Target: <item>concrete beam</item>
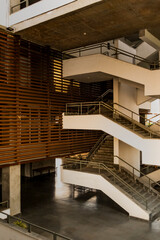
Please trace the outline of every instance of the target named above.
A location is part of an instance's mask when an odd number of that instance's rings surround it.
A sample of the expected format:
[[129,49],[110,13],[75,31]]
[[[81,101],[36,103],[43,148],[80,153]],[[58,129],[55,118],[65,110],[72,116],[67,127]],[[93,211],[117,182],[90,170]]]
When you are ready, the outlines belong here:
[[140,30],[139,34],[139,38],[143,40],[143,41],[147,43],[154,48],[158,50],[160,50],[160,40],[151,34],[147,29],[142,29],[144,30]]

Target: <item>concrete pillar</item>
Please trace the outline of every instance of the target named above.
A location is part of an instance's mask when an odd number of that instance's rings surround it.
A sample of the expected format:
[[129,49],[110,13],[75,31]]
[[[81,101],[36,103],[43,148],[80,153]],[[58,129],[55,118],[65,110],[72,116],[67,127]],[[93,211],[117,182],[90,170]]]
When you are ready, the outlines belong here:
[[6,167],[2,169],[2,200],[4,201],[8,200],[9,201],[10,213],[11,215],[15,215],[20,213],[21,211],[21,178],[20,165],[16,165],[14,166]]

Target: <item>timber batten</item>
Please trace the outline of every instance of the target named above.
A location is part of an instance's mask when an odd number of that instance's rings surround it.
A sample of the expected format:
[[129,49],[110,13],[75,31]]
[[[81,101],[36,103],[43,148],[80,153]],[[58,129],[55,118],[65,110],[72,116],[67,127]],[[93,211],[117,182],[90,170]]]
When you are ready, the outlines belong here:
[[55,156],[65,156],[74,153],[88,152],[102,132],[96,131],[70,130],[62,130],[62,114],[65,110],[65,106],[66,102],[84,101],[88,99],[93,100],[96,95],[100,95],[102,91],[100,83],[88,84],[80,83],[73,80],[62,79],[62,53],[21,39],[19,36],[15,36],[0,30],[0,163],[4,163],[26,161],[37,159],[43,159]]

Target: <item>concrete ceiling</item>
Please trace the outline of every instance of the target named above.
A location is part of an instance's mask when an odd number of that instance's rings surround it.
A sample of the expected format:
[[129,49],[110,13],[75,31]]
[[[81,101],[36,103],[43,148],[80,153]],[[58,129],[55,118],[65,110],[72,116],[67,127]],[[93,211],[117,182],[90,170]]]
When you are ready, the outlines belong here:
[[72,79],[77,80],[77,81],[86,83],[99,82],[110,80],[114,79],[112,78],[114,77],[110,75],[105,73],[99,72],[95,72],[93,73],[89,73],[85,74],[75,75],[65,78],[68,79]]
[[105,0],[100,3],[92,5],[91,6],[62,16],[29,28],[22,31],[18,32],[23,38],[43,45],[50,45],[52,48],[60,50],[66,50],[99,42],[101,42],[130,35],[142,29],[146,28],[160,40],[160,0]]

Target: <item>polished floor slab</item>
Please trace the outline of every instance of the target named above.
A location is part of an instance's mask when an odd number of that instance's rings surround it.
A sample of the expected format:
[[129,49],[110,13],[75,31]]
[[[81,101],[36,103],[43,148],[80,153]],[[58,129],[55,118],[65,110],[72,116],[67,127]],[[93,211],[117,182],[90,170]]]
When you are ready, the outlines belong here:
[[90,239],[95,240],[99,239],[104,240],[121,240],[119,239],[128,240],[159,240],[160,232],[160,225],[158,220],[151,225],[147,222],[129,218],[127,214],[121,209],[111,200],[102,193],[100,192],[80,194],[76,191],[73,200],[73,192],[71,187],[60,182],[60,180],[54,178],[54,174],[51,174],[33,178],[29,180],[25,179],[22,180],[22,217],[31,222],[39,225],[72,238],[75,240],[88,240]]

